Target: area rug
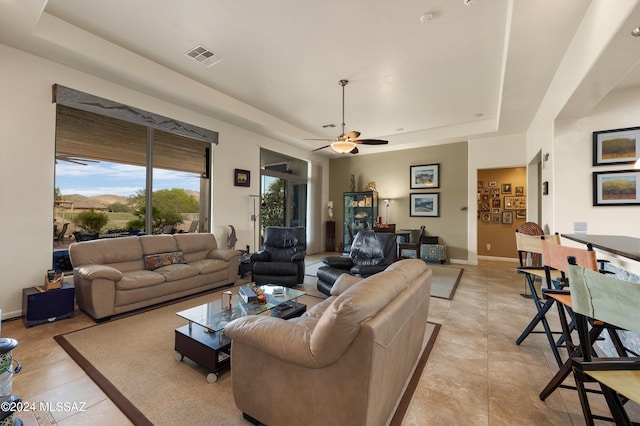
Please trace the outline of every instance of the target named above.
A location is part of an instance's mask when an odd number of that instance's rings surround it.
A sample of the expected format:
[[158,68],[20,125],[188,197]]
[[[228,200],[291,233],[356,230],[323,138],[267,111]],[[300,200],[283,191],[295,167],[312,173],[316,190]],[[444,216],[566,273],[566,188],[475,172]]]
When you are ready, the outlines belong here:
[[[209,294],[138,314],[114,320],[77,331],[53,337],[61,346],[132,422],[137,425],[173,425],[187,423],[194,425],[222,424],[227,425],[248,425],[235,405],[231,384],[232,372],[222,373],[216,383],[207,383],[206,378],[207,371],[186,358],[181,362],[174,360],[174,329],[185,324],[185,320],[176,316],[176,312],[207,302],[213,297]],[[392,425],[401,423],[439,330],[440,325],[428,323],[423,353],[397,407]],[[311,305],[322,299],[305,295],[301,302]]]
[[[456,290],[462,275],[463,269],[447,265],[442,265],[430,263],[426,265],[433,271],[431,296],[450,300],[453,299]],[[317,269],[325,265],[321,262],[305,265],[305,275],[309,277],[317,277]],[[305,284],[309,282],[306,279]]]

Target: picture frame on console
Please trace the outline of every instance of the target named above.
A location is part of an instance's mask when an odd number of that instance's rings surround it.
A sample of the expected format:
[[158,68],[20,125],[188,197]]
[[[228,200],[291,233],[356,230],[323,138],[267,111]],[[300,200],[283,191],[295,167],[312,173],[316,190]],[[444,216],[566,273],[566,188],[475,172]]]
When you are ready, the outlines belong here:
[[640,205],[640,171],[636,170],[617,170],[619,171],[593,172],[593,206],[603,206]]
[[597,166],[613,164],[626,164],[633,163],[640,158],[640,127],[627,128],[599,131],[593,132],[593,166]]
[[416,189],[439,188],[439,164],[430,164],[428,165],[422,165],[410,166],[410,189]]
[[[439,193],[412,193],[410,196],[410,217],[439,217]],[[487,212],[488,210],[488,204],[487,206]]]

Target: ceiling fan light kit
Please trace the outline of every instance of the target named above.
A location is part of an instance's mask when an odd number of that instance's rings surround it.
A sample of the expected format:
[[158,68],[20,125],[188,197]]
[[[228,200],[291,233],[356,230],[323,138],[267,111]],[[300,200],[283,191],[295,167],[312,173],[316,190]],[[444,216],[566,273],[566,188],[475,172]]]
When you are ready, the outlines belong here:
[[335,151],[339,153],[348,153],[352,151],[356,146],[355,142],[349,141],[344,140],[346,141],[337,140],[337,141],[332,142],[330,146]]

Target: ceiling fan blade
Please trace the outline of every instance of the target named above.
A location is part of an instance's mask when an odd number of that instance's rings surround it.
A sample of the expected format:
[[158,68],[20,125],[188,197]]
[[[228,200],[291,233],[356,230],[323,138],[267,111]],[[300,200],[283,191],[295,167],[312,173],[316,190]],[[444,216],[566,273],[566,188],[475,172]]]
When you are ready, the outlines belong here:
[[320,150],[330,147],[332,145],[325,145],[325,146],[312,150],[311,152],[319,151]]
[[349,132],[344,135],[345,137],[346,138],[354,140],[358,138],[361,133],[356,131],[352,131],[350,132]]
[[355,147],[349,152],[352,154],[358,154],[359,152],[358,148],[356,147]]
[[357,140],[353,141],[357,144],[374,145],[379,145],[388,144],[388,141],[384,140],[372,139],[363,139],[361,140]]

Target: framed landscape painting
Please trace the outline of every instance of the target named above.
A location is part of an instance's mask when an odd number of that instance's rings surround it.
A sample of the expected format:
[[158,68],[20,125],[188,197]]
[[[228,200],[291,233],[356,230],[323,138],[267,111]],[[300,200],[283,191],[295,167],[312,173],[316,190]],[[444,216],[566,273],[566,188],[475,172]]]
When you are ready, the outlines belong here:
[[432,164],[428,165],[424,165],[410,166],[410,189],[416,189],[439,188],[439,164]]
[[593,132],[593,166],[602,165],[615,164],[634,163],[640,156],[640,127],[628,128]]
[[640,205],[640,171],[632,170],[623,170],[621,171],[593,172],[593,206],[614,205]]
[[[439,217],[439,193],[412,193],[410,196],[410,216],[415,217]],[[487,212],[488,210],[488,204],[487,206]]]

